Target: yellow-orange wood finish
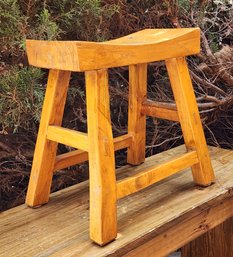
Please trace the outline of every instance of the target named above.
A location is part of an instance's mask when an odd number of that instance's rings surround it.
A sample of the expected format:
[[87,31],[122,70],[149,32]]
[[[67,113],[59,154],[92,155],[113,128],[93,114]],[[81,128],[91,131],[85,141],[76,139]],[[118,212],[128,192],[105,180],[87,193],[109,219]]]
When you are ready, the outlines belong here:
[[135,65],[129,65],[129,89],[128,112],[128,133],[132,135],[132,144],[128,149],[127,158],[127,162],[133,165],[137,165],[144,162],[145,158],[146,128],[146,115],[142,113],[142,104],[146,97],[147,87],[147,64],[139,64]]
[[141,112],[145,115],[146,115],[159,118],[162,119],[166,119],[171,121],[175,121],[179,122],[179,119],[178,114],[176,108],[177,107],[170,104],[160,102],[156,102],[149,100],[147,100],[142,103],[142,105]]
[[70,72],[66,71],[50,70],[48,80],[47,88],[44,101],[40,124],[36,145],[33,162],[31,174],[27,193],[26,202],[29,206],[37,206],[48,202],[53,173],[53,168],[55,160],[57,147],[57,143],[52,141],[48,140],[46,135],[49,125],[55,125],[60,126],[62,122],[63,113],[65,104],[67,91],[70,77]]
[[[138,191],[177,172],[188,167],[192,168],[194,181],[199,185],[208,186],[214,181],[214,175],[211,164],[194,93],[185,59],[185,56],[198,53],[200,49],[200,31],[197,27],[187,29],[146,29],[124,37],[102,43],[74,41],[46,41],[26,40],[29,63],[35,66],[50,69],[48,82],[38,135],[33,164],[26,202],[30,206],[36,206],[46,203],[49,197],[52,175],[54,171],[89,160],[90,184],[90,238],[100,245],[104,245],[116,238],[117,230],[116,200]],[[146,115],[180,122],[184,136],[187,152],[180,156],[117,182],[115,176],[115,164],[114,151],[127,147],[127,162],[133,165],[140,165],[145,159]],[[128,134],[113,139],[110,114],[108,78],[108,68],[115,67],[129,65],[129,96],[128,119]],[[71,71],[85,71],[86,86],[88,130],[87,134],[61,127],[64,108]],[[175,99],[176,105],[170,105],[166,103],[157,103],[147,99],[147,63],[161,60],[165,60]],[[57,143],[65,144],[78,149],[71,152],[56,156]]]
[[214,175],[211,163],[201,122],[195,97],[194,92],[189,74],[187,65],[183,56],[179,58],[166,60],[166,64],[169,76],[175,99],[177,107],[182,130],[187,150],[196,150],[198,155],[199,163],[192,165],[192,171],[195,182],[200,185],[206,186],[213,182],[214,178]]
[[113,139],[110,116],[108,77],[107,70],[104,69],[96,71],[87,71],[85,75],[86,79],[87,111],[88,124],[89,164],[90,198],[90,237],[96,242],[101,245],[103,245],[115,238],[117,234],[116,201],[116,188],[115,167],[114,146]]
[[94,42],[70,41],[51,41],[27,40],[26,44],[29,63],[35,66],[51,69],[67,70],[72,71],[83,71],[106,68],[130,65],[132,64],[145,63],[183,56],[185,56],[199,53],[200,49],[200,30],[197,28],[189,28],[185,29],[146,29],[121,38],[105,42],[98,43]]
[[149,169],[147,169],[133,176],[124,179],[119,181],[117,185],[117,197],[118,199],[131,194],[140,190],[146,187],[167,177],[172,175],[177,172],[185,169],[197,163],[198,163],[197,153],[195,151],[191,151],[164,163]]
[[[84,162],[88,160],[88,152],[81,150],[75,150],[70,152],[58,155],[56,158],[54,167],[54,171],[61,169]],[[126,148],[131,146],[132,140],[132,136],[128,134],[126,134],[121,136],[120,136],[113,139],[114,143],[114,149],[115,151]]]

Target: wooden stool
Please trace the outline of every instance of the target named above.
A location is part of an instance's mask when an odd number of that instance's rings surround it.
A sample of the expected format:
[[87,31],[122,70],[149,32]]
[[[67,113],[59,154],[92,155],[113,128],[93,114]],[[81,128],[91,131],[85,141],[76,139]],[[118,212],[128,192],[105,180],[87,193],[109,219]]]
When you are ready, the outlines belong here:
[[[214,180],[214,176],[198,110],[186,62],[184,56],[200,53],[200,32],[198,28],[189,28],[187,29],[148,29],[117,39],[101,43],[73,41],[43,41],[27,40],[27,52],[30,64],[39,67],[50,69],[46,93],[41,118],[26,202],[30,206],[37,206],[48,202],[53,172],[60,169],[85,161],[89,159],[90,181],[90,238],[99,244],[103,245],[115,239],[117,234],[116,200],[133,193],[188,167],[192,167],[193,179],[198,185],[209,186]],[[137,165],[145,161],[145,141],[146,115],[180,122],[187,150],[185,154],[160,165],[120,181],[116,182],[114,151],[128,147],[127,158],[129,164]],[[129,64],[129,98],[128,121],[128,134],[113,139],[110,116],[108,78],[107,68],[124,66]],[[71,71],[78,72],[85,71],[87,106],[88,134],[61,127],[64,108]],[[147,63],[161,60],[165,60],[176,103],[177,111],[169,109],[167,106],[147,100]],[[57,142],[79,149],[72,152],[56,156]]]

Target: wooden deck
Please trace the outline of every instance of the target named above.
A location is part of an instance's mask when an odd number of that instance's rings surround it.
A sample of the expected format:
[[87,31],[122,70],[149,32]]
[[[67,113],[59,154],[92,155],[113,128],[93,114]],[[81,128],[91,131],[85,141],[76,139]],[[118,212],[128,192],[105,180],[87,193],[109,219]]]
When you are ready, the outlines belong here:
[[[89,214],[88,205],[88,182],[84,182],[52,194],[49,203],[37,209],[32,209],[24,205],[9,210],[0,214],[0,256],[35,256],[39,257],[46,256],[69,256],[92,257],[119,256],[136,257],[156,257],[165,256],[180,247],[184,245],[233,216],[233,151],[210,147],[212,162],[216,176],[216,183],[206,188],[201,188],[194,185],[190,170],[186,170],[132,195],[118,201],[118,238],[113,242],[102,248],[89,241],[88,218]],[[176,154],[184,153],[184,147],[182,146],[146,159],[146,163],[134,168],[127,166],[120,169],[117,175],[121,178],[144,169],[154,164],[168,159]]]

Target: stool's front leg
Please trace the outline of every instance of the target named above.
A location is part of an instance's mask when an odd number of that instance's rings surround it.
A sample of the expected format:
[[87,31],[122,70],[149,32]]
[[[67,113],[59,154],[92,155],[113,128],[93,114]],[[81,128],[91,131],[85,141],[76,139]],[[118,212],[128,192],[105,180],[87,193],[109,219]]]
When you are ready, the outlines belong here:
[[116,203],[116,188],[115,167],[114,148],[110,114],[109,99],[108,76],[107,70],[103,69],[104,70],[92,71],[86,72],[86,86],[87,108],[88,127],[89,161],[90,200],[90,235],[91,239],[100,245],[103,245],[115,239],[117,232]]
[[69,82],[70,78],[70,72],[66,71],[50,70],[43,108],[41,118],[34,156],[31,174],[28,189],[26,200],[26,204],[30,206],[37,206],[48,202],[49,196],[53,173],[54,164],[56,153],[57,147],[57,143],[51,141],[47,139],[47,129],[49,125],[61,125]]

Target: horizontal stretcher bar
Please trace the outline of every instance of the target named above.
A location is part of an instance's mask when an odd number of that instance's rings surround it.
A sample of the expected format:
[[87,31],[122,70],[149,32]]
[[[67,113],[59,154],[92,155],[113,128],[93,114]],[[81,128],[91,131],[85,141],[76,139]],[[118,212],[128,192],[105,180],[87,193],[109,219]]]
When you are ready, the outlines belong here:
[[[54,171],[61,169],[63,169],[67,167],[81,163],[88,160],[88,152],[86,151],[80,150],[77,150],[73,151],[63,154],[57,156],[55,162]],[[130,146],[132,141],[132,136],[129,134],[125,134],[127,135],[124,135],[114,138],[114,149],[115,151],[126,148]]]
[[47,139],[66,145],[79,149],[86,151],[88,151],[88,141],[87,134],[82,132],[76,131],[69,129],[57,126],[49,126],[47,132]]
[[138,191],[150,185],[176,173],[189,167],[197,163],[198,163],[198,159],[196,151],[191,151],[184,154],[169,161],[148,169],[128,178],[120,180],[117,184],[117,199],[119,199]]
[[156,102],[149,100],[147,100],[142,103],[142,107],[141,112],[146,115],[163,119],[172,120],[170,121],[175,121],[179,122],[179,118],[177,110],[175,105],[167,103]]

